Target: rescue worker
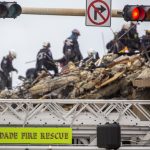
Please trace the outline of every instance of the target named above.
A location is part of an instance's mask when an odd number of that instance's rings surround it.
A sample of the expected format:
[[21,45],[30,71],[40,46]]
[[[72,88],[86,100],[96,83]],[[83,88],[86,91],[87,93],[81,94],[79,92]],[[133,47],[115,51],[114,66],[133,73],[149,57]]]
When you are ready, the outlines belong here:
[[117,35],[120,41],[123,45],[128,47],[129,41],[129,35],[128,31],[130,27],[128,24],[124,24],[122,27],[121,31],[118,32],[118,35]]
[[131,51],[138,50],[139,50],[140,46],[140,40],[137,30],[137,23],[131,22],[130,25],[130,29],[128,35],[129,33],[129,41],[128,45],[129,49],[133,50]]
[[136,30],[137,26],[137,25],[132,22],[131,21],[130,27],[128,24],[124,24],[122,27],[121,31],[119,31],[119,32],[115,34],[115,36],[114,40],[110,41],[106,46],[109,51],[107,52],[109,53],[113,53],[121,55],[125,55],[125,54],[129,55],[133,55],[139,53],[140,41],[138,35],[137,28]]
[[137,23],[133,22],[131,22],[130,25],[129,37],[132,39],[136,39],[140,36],[138,36],[137,27]]
[[73,31],[72,29],[72,33],[71,36],[66,39],[64,43],[63,50],[64,58],[67,64],[69,61],[75,62],[78,62],[83,59],[82,55],[80,51],[78,42],[77,40],[79,35],[80,37],[80,32],[76,29],[74,29]]
[[141,41],[141,45],[143,50],[144,50],[150,47],[150,30],[147,30],[145,31],[146,35],[142,36]]
[[149,60],[150,62],[150,51],[149,53],[150,47],[150,30],[146,30],[145,33],[146,31],[146,35],[142,36],[141,41],[141,50],[143,55],[145,56],[146,60]]
[[97,68],[96,67],[95,62],[100,58],[98,52],[91,48],[88,50],[88,56],[80,62],[79,67],[85,67],[90,70],[91,69]]
[[114,39],[107,43],[106,48],[108,49],[108,53],[112,53],[116,54],[122,49],[125,47],[122,42],[118,39],[118,34],[116,31],[114,34]]
[[37,71],[36,68],[29,68],[28,70],[27,68],[26,75],[26,79],[30,81],[31,82],[35,80],[33,79],[37,79],[35,78],[39,75],[37,75]]
[[68,63],[66,56],[61,57],[63,58],[57,59],[55,60],[56,64],[57,62],[61,64],[60,65],[61,68],[67,65]]
[[85,61],[91,59],[95,62],[96,61],[100,58],[98,52],[91,48],[88,50],[88,57],[84,59]]
[[4,77],[5,83],[5,87],[9,88],[7,89],[12,89],[12,78],[10,74],[12,71],[16,71],[14,72],[18,73],[18,70],[15,68],[14,68],[12,63],[15,58],[16,60],[16,53],[13,51],[9,51],[9,54],[7,56],[3,57],[2,61],[1,62],[1,67]]
[[54,61],[53,58],[52,53],[50,49],[51,46],[49,42],[44,42],[43,44],[43,48],[41,49],[40,50],[37,55],[36,68],[37,72],[39,72],[43,70],[49,70],[47,71],[52,70],[54,71],[54,75],[58,75],[58,70],[57,66],[56,66]]

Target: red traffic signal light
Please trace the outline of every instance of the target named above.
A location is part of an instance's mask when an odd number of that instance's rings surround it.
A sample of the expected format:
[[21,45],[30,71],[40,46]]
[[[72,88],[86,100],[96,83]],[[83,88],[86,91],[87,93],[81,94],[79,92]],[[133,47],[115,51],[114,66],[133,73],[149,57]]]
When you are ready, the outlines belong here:
[[127,21],[150,21],[150,6],[136,5],[126,5],[123,10],[123,18]]
[[21,14],[22,10],[21,6],[19,5],[15,2],[0,2],[0,18],[15,18]]
[[131,16],[134,20],[138,20],[140,16],[140,12],[138,8],[136,7],[135,7],[132,12]]

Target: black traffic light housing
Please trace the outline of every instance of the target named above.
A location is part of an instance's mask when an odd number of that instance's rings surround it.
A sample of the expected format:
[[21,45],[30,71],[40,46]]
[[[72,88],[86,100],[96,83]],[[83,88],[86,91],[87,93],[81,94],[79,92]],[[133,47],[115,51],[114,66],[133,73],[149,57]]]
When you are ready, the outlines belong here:
[[150,21],[150,6],[138,5],[126,5],[123,10],[123,14],[122,14],[125,21]]
[[21,14],[22,10],[21,6],[19,5],[15,2],[0,2],[0,18],[15,18]]

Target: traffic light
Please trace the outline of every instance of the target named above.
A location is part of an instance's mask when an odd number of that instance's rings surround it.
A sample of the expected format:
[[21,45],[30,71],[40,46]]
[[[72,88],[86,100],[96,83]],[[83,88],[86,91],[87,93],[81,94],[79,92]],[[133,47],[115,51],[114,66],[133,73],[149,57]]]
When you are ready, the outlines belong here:
[[129,21],[150,21],[150,6],[138,5],[126,5],[123,10],[123,16],[124,20]]
[[21,14],[22,10],[21,6],[19,5],[15,2],[0,2],[0,18],[15,18]]

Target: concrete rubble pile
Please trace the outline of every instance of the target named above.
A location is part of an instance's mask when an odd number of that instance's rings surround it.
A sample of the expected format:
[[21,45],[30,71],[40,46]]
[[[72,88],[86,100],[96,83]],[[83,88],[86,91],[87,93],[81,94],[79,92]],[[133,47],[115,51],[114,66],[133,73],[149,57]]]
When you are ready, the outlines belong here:
[[[148,84],[146,88],[137,86],[139,79],[143,80],[144,79],[150,79],[150,71],[149,64],[145,62],[145,59],[139,54],[131,56],[121,56],[119,57],[115,54],[108,54],[103,57],[98,63],[100,63],[100,67],[92,69],[86,65],[81,67],[76,67],[71,61],[64,69],[59,76],[53,77],[49,75],[45,72],[43,72],[31,83],[24,81],[22,85],[13,90],[5,90],[0,92],[0,98],[19,99],[35,99],[33,98],[40,99],[149,99],[150,95],[148,91]],[[150,87],[150,82],[149,85]]]

